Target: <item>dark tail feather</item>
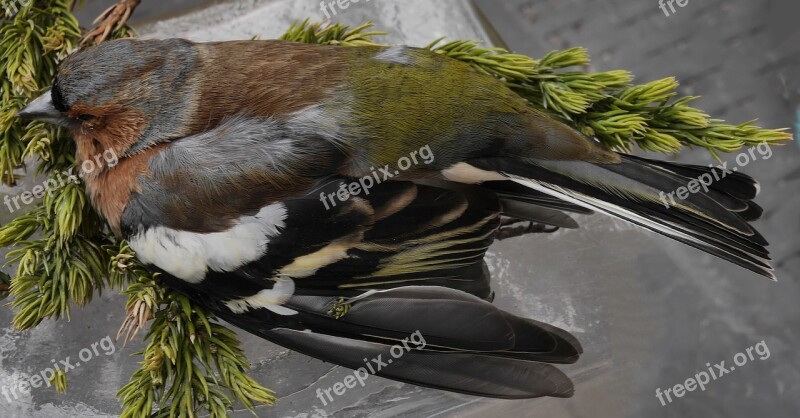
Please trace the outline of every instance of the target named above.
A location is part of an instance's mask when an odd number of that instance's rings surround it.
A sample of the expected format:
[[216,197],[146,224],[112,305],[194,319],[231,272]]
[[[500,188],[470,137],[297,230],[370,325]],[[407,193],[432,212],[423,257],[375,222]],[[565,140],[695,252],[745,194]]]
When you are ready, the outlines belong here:
[[[515,347],[505,352],[491,353],[498,356],[551,363],[566,364],[575,363],[583,352],[582,346],[573,335],[557,327],[537,321],[506,314],[506,320],[513,325],[515,329],[536,329],[541,331],[537,334],[533,333],[516,333]],[[535,339],[541,338],[542,334],[548,335],[552,340],[547,350],[533,351],[532,347],[541,346],[541,342]]]
[[515,316],[499,309],[491,303],[466,293],[444,287],[422,286],[408,286],[389,290],[367,293],[354,302],[346,317],[348,323],[380,329],[401,330],[406,335],[419,330],[425,336],[429,344],[447,350],[469,350],[480,351],[488,355],[499,355],[513,358],[560,363],[575,363],[582,352],[582,347],[576,338],[562,329],[536,321]]
[[[723,195],[727,195],[729,198],[737,201],[734,205],[748,207],[746,206],[755,205],[751,200],[757,196],[759,189],[758,183],[751,177],[745,174],[735,171],[726,170],[722,168],[693,165],[686,164],[686,165],[655,160],[651,160],[631,155],[625,155],[624,158],[634,161],[638,161],[644,164],[660,168],[668,172],[692,179],[700,178],[705,175],[711,176],[713,180],[708,188]],[[721,197],[718,193],[714,197]]]
[[571,217],[559,210],[542,207],[532,204],[521,202],[515,200],[501,199],[501,203],[503,207],[503,215],[518,219],[530,221],[540,224],[548,225],[570,229],[577,229],[580,225]]
[[506,181],[491,181],[482,183],[480,187],[496,194],[500,198],[504,216],[531,221],[541,224],[556,226],[562,228],[574,229],[579,227],[578,223],[571,217],[563,212],[570,212],[584,214],[592,214],[591,210],[533,190],[522,185]]
[[[554,197],[623,219],[712,254],[774,280],[774,276],[766,246],[768,242],[747,223],[758,218],[763,210],[750,200],[758,193],[758,183],[743,173],[716,171],[712,168],[661,162],[622,154],[618,164],[598,164],[576,161],[497,159],[483,159],[470,162],[477,167],[504,173],[516,182]],[[689,191],[689,183],[696,179],[702,179],[704,183],[697,182],[693,187],[696,191],[681,199],[677,195],[677,189],[684,188]]]
[[[364,360],[382,355],[383,359],[392,358],[392,364],[376,373],[382,376],[427,387],[489,397],[508,398],[526,398],[542,396],[571,396],[573,387],[569,378],[549,363],[573,363],[583,351],[576,338],[565,331],[549,325],[515,316],[500,310],[487,301],[461,291],[436,286],[410,286],[387,290],[369,292],[346,301],[320,296],[294,296],[285,306],[296,311],[295,315],[277,317],[265,308],[236,314],[218,308],[220,317],[245,330],[294,350],[347,367],[356,369],[365,365]],[[409,347],[400,358],[389,355],[393,345],[402,345],[404,338]],[[331,307],[347,305],[338,315],[333,315]],[[413,336],[419,333],[415,346]]]
[[377,368],[371,359],[382,358],[384,362],[390,357],[393,362],[375,371],[378,376],[432,388],[479,396],[510,399],[531,398],[544,396],[569,397],[574,394],[574,387],[570,379],[561,371],[549,364],[471,353],[418,351],[412,350],[396,358],[388,356],[392,345],[287,329],[262,330],[258,335],[264,338],[299,352],[356,370],[364,375],[369,372],[367,363]]
[[579,205],[573,204],[544,193],[538,192],[522,185],[506,181],[488,181],[480,184],[481,188],[486,189],[494,193],[503,199],[527,203],[541,207],[563,211],[584,214],[593,214],[591,210]]

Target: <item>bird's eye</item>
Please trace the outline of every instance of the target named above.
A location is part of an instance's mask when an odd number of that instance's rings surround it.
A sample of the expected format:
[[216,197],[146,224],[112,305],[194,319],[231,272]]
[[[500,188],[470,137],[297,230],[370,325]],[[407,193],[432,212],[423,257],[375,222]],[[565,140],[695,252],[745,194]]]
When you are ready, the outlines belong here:
[[82,114],[78,116],[77,119],[81,121],[89,121],[94,119],[95,118],[93,115],[87,114]]

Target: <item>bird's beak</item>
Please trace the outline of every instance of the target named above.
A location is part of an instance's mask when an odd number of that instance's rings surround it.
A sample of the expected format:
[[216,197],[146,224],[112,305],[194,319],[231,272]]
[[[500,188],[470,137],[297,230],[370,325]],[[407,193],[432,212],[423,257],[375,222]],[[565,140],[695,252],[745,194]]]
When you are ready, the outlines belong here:
[[23,109],[16,114],[17,118],[41,121],[60,126],[69,127],[68,119],[61,114],[54,106],[52,100],[51,91],[47,90],[44,94],[34,100]]

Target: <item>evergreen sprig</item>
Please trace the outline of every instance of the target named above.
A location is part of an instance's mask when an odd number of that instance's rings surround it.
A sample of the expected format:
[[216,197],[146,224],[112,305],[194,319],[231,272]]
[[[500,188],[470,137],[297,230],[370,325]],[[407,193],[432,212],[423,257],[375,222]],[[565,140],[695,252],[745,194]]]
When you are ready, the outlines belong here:
[[482,48],[475,41],[457,41],[445,43],[439,38],[427,47],[436,52],[469,63],[479,70],[504,80],[510,88],[529,101],[531,106],[560,117],[587,135],[597,138],[603,145],[629,153],[635,145],[644,150],[675,154],[684,147],[703,147],[717,158],[719,152],[733,152],[745,146],[753,146],[765,142],[772,145],[791,140],[791,134],[784,129],[761,129],[751,121],[736,125],[725,124],[723,120],[711,119],[702,111],[688,105],[698,97],[676,98],[678,83],[672,76],[640,85],[632,85],[633,77],[629,72],[622,70],[596,72],[566,71],[569,67],[585,67],[591,63],[587,50],[579,47],[550,52],[538,60],[499,48]]
[[[17,175],[17,171],[23,167],[25,157],[35,157],[50,167],[67,165],[64,155],[72,155],[70,141],[57,141],[65,138],[57,129],[39,122],[28,123],[14,117],[21,108],[50,84],[60,61],[73,50],[80,35],[78,22],[70,11],[72,0],[54,0],[47,3],[47,7],[42,7],[40,2],[28,0],[14,3],[20,8],[13,16],[9,15],[0,25],[0,181],[14,185]],[[66,150],[52,144],[59,142],[66,145]]]
[[[13,324],[20,329],[32,328],[46,318],[69,317],[70,304],[83,305],[104,288],[125,288],[127,316],[117,336],[130,340],[147,326],[141,366],[119,393],[123,417],[193,417],[204,411],[214,417],[225,417],[235,400],[252,410],[256,404],[272,405],[276,397],[248,375],[250,367],[235,333],[187,298],[160,285],[158,277],[145,270],[126,243],[109,236],[107,226],[88,205],[82,184],[64,183],[59,173],[74,167],[74,145],[67,133],[38,122],[24,122],[14,118],[17,111],[49,85],[59,62],[76,48],[81,32],[71,11],[72,0],[53,0],[48,3],[28,1],[16,14],[0,18],[0,179],[11,185],[22,172],[24,159],[36,160],[38,171],[59,185],[31,210],[0,228],[0,247],[14,246],[7,261],[18,264],[13,280],[0,273],[0,295],[10,289],[17,312]],[[437,40],[428,46],[431,50],[463,61],[503,81],[536,108],[562,119],[611,147],[628,151],[635,145],[648,150],[675,152],[686,146],[700,146],[714,153],[729,152],[765,141],[772,144],[790,139],[784,130],[762,130],[749,121],[735,127],[714,119],[689,104],[694,97],[676,98],[677,82],[670,78],[635,86],[627,71],[587,72],[575,69],[589,65],[589,56],[582,47],[550,52],[538,60],[498,48],[484,48],[471,41],[446,42]],[[339,24],[311,23],[307,20],[294,23],[280,39],[300,42],[347,46],[378,46],[372,37],[386,33],[372,30],[371,22],[352,28]],[[118,26],[110,38],[133,36],[130,27]],[[66,374],[55,376],[58,390],[67,390]]]
[[288,30],[278,39],[289,41],[316,44],[350,46],[378,46],[382,45],[374,42],[372,36],[386,35],[388,33],[381,31],[373,31],[368,29],[374,26],[370,21],[351,29],[349,26],[340,24],[329,24],[321,22],[312,23],[307,19],[301,22],[297,21],[293,22]]
[[118,395],[122,399],[123,418],[167,417],[196,417],[200,411],[207,411],[211,417],[225,417],[232,406],[232,398],[252,411],[256,404],[272,405],[276,400],[272,391],[264,387],[249,376],[250,367],[235,332],[218,323],[203,309],[194,304],[186,297],[159,285],[156,278],[144,269],[136,260],[132,252],[123,241],[113,252],[112,268],[120,281],[125,281],[124,276],[136,277],[136,281],[123,292],[129,296],[127,304],[128,316],[119,333],[126,333],[126,340],[137,333],[149,319],[153,319],[145,338],[149,341],[145,349],[138,353],[144,357],[140,367],[133,375],[129,383],[119,390]]
[[[19,329],[28,329],[37,325],[45,318],[69,317],[70,302],[82,306],[90,302],[94,293],[104,287],[106,256],[100,246],[108,240],[103,231],[104,223],[90,207],[83,188],[73,183],[65,183],[54,188],[52,193],[45,193],[42,204],[36,207],[30,212],[15,219],[7,225],[0,227],[0,247],[16,247],[7,254],[8,264],[17,264],[17,270],[9,291],[15,297],[11,305],[18,309],[12,324]],[[29,239],[36,232],[41,233],[39,238]]]

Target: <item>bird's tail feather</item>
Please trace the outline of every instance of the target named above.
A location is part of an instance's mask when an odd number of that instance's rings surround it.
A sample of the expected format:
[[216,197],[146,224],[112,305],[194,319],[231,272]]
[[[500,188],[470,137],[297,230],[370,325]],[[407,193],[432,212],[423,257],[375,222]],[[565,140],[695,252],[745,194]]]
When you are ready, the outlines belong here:
[[502,173],[515,182],[574,204],[628,221],[712,254],[774,280],[766,240],[747,223],[758,218],[763,210],[750,200],[758,193],[758,184],[746,174],[706,167],[662,162],[628,155],[620,155],[620,162],[609,164],[583,162],[528,159],[489,158],[470,161],[476,167]]
[[[515,316],[498,309],[487,301],[457,290],[433,286],[409,286],[386,290],[372,291],[347,301],[348,309],[337,316],[330,315],[331,297],[311,296],[292,297],[285,307],[298,311],[296,315],[282,317],[286,322],[278,326],[270,312],[262,309],[236,314],[220,309],[219,316],[237,326],[288,348],[327,361],[354,369],[373,367],[369,373],[422,386],[481,396],[501,398],[527,398],[543,396],[568,397],[575,391],[571,380],[550,363],[573,363],[583,351],[576,338],[564,330],[535,321]],[[386,363],[381,367],[370,359],[377,358]]]
[[375,359],[386,361],[391,348],[389,344],[333,336],[287,329],[264,330],[260,336],[283,346],[302,353],[353,369],[365,376],[371,365],[376,375],[422,386],[479,396],[510,399],[530,398],[543,396],[570,397],[574,392],[574,387],[570,379],[556,367],[546,363],[532,362],[474,353],[440,353],[429,351],[410,351],[397,358],[391,358],[392,363],[378,369]]

